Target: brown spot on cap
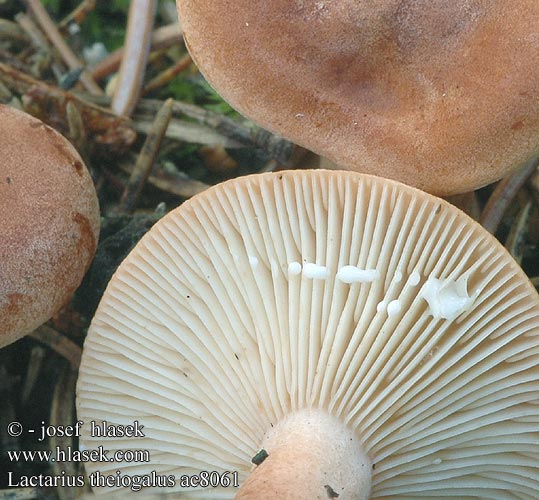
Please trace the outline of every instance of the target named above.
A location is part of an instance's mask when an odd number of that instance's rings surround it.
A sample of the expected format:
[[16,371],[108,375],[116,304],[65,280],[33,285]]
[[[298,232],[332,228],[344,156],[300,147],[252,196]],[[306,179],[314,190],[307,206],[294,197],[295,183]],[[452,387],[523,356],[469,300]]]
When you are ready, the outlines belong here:
[[17,314],[21,308],[21,302],[24,297],[24,295],[17,293],[10,293],[12,294],[7,294],[6,298],[7,300],[7,304],[6,309],[9,314]]
[[72,162],[73,167],[74,167],[79,175],[83,175],[83,171],[85,167],[81,161],[76,160]]
[[73,217],[73,221],[79,226],[80,233],[80,237],[78,241],[78,252],[81,257],[92,255],[96,248],[96,236],[91,223],[87,216],[77,212]]

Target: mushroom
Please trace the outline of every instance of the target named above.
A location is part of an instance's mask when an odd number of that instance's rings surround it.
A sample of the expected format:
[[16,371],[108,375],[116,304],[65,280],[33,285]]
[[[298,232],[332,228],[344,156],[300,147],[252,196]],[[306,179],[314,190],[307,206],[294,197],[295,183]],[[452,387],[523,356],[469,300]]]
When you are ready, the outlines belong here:
[[469,191],[499,179],[539,153],[539,3],[535,0],[496,1],[460,0],[401,0],[375,1],[339,0],[268,1],[236,0],[233,6],[222,0],[177,0],[185,40],[193,59],[213,87],[236,109],[266,128],[320,154],[347,169],[389,177],[442,196]]
[[49,126],[25,113],[7,106],[0,105],[0,316],[0,347],[7,345],[30,332],[46,321],[65,304],[79,284],[95,252],[99,227],[99,207],[92,180],[80,157],[70,143]]
[[[85,341],[77,388],[77,417],[85,422],[81,439],[84,449],[108,449],[106,461],[85,463],[92,486],[126,487],[161,486],[161,492],[180,491],[185,498],[296,499],[393,499],[442,498],[528,500],[539,498],[539,349],[539,299],[527,277],[498,242],[470,218],[446,202],[400,183],[359,173],[313,170],[260,174],[232,180],[197,195],[163,218],[148,232],[119,267],[104,294]],[[198,488],[190,480],[209,474]],[[130,429],[126,438],[117,429]]]

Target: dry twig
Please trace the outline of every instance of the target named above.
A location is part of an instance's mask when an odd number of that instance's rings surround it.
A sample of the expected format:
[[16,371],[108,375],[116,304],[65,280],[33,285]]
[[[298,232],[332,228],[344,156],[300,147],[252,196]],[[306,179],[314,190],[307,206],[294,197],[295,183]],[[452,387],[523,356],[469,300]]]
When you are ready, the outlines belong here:
[[[24,0],[27,7],[32,13],[51,42],[58,51],[63,60],[72,71],[78,69],[83,66],[76,56],[71,50],[67,44],[46,10],[39,0]],[[95,94],[101,94],[102,90],[95,82],[90,74],[85,69],[80,76],[80,81],[89,92]]]
[[112,110],[119,115],[130,115],[137,103],[142,88],[147,59],[150,51],[151,37],[157,4],[155,0],[132,0],[130,4],[128,24],[124,46],[124,52],[111,106]]
[[[158,168],[153,171],[148,178],[148,183],[156,187],[162,191],[171,194],[184,198],[189,198],[201,192],[210,187],[209,185],[197,180],[189,178],[186,174],[172,170],[174,169]],[[134,166],[120,163],[119,168],[130,175],[133,171]]]
[[88,14],[94,10],[96,5],[96,0],[83,0],[76,8],[61,21],[58,26],[60,30],[64,30],[72,23],[81,24],[84,20]]
[[8,20],[4,19],[0,19],[0,41],[5,41],[14,42],[18,44],[28,43],[28,38],[24,32],[18,24]]
[[[150,51],[157,50],[166,49],[176,44],[180,44],[182,40],[180,28],[178,24],[173,24],[158,28],[153,32]],[[122,48],[115,51],[97,65],[95,67],[92,72],[93,78],[98,81],[110,75],[119,69],[124,53],[124,49]]]
[[36,50],[36,61],[32,68],[35,75],[39,75],[43,70],[49,66],[52,60],[52,51],[49,42],[35,24],[33,20],[26,14],[21,12],[15,16],[16,21],[29,38],[33,46]]
[[519,170],[510,176],[500,181],[488,201],[481,215],[480,222],[484,228],[493,234],[495,233],[500,223],[507,208],[518,192],[525,183],[535,171],[537,169],[538,161],[537,157],[529,161]]
[[77,370],[79,366],[82,352],[81,348],[65,336],[61,334],[54,329],[47,325],[42,325],[29,335],[44,344],[59,354],[69,362],[73,370]]
[[[203,108],[198,106],[174,100],[173,109],[174,114],[184,115],[212,128],[221,134],[244,146],[251,147],[255,146],[265,151],[268,155],[273,157],[280,163],[286,166],[290,164],[294,151],[294,144],[265,130],[255,126],[248,122],[240,122],[227,117],[221,114]],[[160,101],[145,99],[141,100],[137,109],[144,111],[155,112],[160,105]]]
[[96,143],[115,149],[121,150],[131,145],[136,140],[136,133],[125,118],[116,116],[108,110],[94,104],[71,92],[64,91],[56,87],[50,86],[11,66],[0,63],[0,80],[5,86],[19,94],[23,94],[26,108],[30,108],[33,114],[63,132],[67,132],[67,103],[71,102],[76,105],[83,121],[87,135],[92,137]]
[[157,114],[151,129],[148,134],[145,141],[127,185],[122,195],[119,205],[119,212],[129,213],[133,212],[143,187],[151,172],[153,165],[172,115],[172,100],[168,99],[163,105]]
[[27,368],[21,393],[21,401],[24,405],[27,403],[34,389],[37,382],[39,381],[46,353],[46,349],[40,345],[33,345],[31,349],[29,362]]
[[533,205],[531,199],[519,210],[519,211],[505,244],[506,248],[520,266],[522,263],[528,226],[531,210]]
[[181,58],[174,64],[162,72],[160,73],[146,84],[142,92],[143,96],[157,89],[166,85],[175,77],[189,67],[192,62],[192,60],[189,54],[186,54]]

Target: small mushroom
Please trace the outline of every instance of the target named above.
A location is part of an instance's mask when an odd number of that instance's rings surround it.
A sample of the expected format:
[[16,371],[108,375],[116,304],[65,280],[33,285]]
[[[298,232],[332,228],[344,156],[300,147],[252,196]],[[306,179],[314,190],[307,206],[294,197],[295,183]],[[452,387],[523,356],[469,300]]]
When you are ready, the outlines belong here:
[[0,347],[13,342],[45,322],[66,303],[80,283],[96,249],[99,226],[99,207],[94,187],[89,174],[79,155],[67,140],[49,126],[25,113],[0,104]]
[[489,0],[402,0],[374,1],[340,0],[266,1],[236,0],[233,7],[224,0],[177,0],[184,36],[194,60],[208,81],[232,106],[261,125],[332,160],[343,168],[389,177],[440,195],[467,192],[502,177],[539,153],[539,3],[535,0]]
[[[528,500],[539,498],[539,398],[539,297],[527,278],[501,245],[474,221],[448,203],[397,182],[355,173],[317,170],[264,174],[235,179],[200,193],[160,220],[122,263],[108,287],[93,320],[84,347],[77,390],[78,418],[86,422],[80,442],[88,449],[106,448],[110,458],[127,452],[126,460],[85,463],[88,474],[96,486],[130,487],[130,477],[139,476],[151,487],[160,478],[161,492],[180,491],[187,498],[298,499],[393,499],[442,498]],[[190,485],[188,477],[199,476],[202,470],[212,474],[212,484]],[[147,450],[147,462],[134,459],[130,450]],[[130,429],[131,437],[113,436],[120,425]],[[143,435],[132,435],[136,424]]]

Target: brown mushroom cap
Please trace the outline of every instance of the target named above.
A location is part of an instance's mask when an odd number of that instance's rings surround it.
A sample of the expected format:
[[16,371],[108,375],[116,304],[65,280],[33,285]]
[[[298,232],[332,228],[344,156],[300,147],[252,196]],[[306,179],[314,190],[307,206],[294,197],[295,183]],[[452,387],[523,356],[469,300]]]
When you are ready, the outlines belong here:
[[18,110],[0,104],[0,319],[0,347],[9,344],[28,333],[47,320],[67,301],[79,284],[95,252],[99,228],[99,208],[94,186],[86,168],[77,152],[65,138],[44,123]]
[[353,0],[258,1],[236,0],[234,6],[221,0],[177,0],[186,42],[197,65],[216,90],[239,111],[265,127],[329,158],[344,168],[396,179],[437,194],[451,194],[474,189],[500,178],[539,151],[539,5],[536,0],[490,0],[375,0],[368,2]]

